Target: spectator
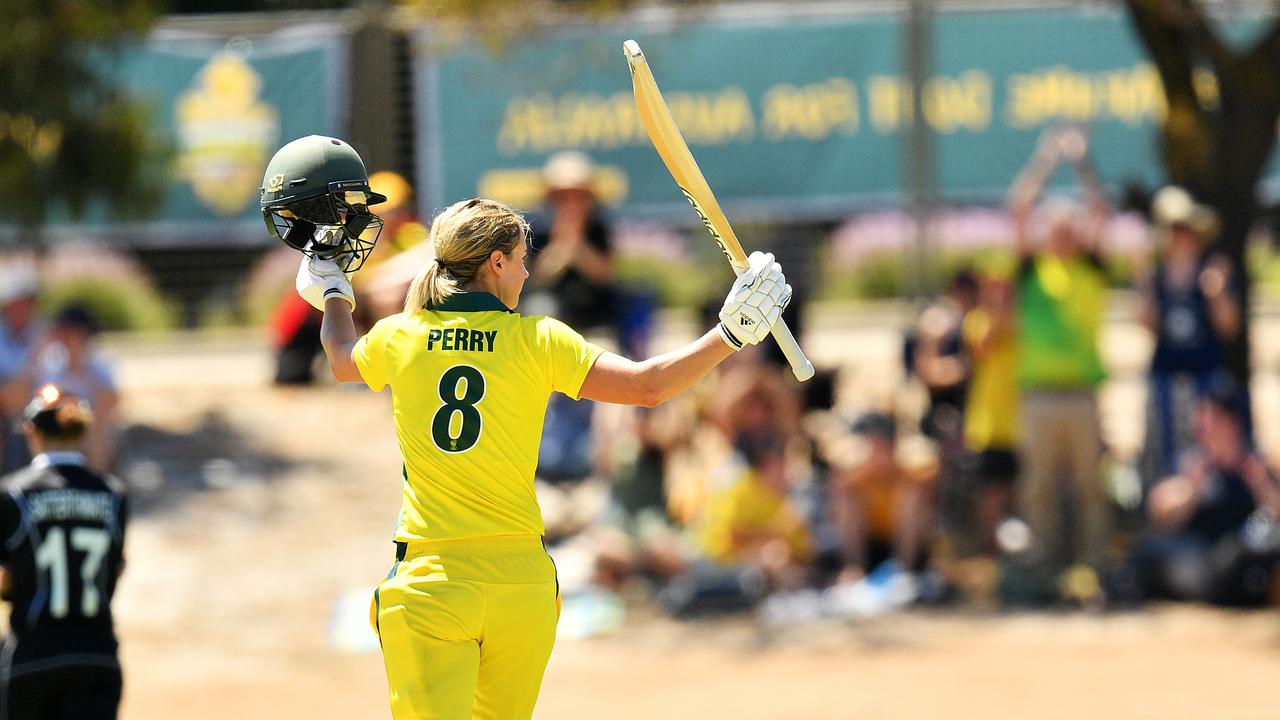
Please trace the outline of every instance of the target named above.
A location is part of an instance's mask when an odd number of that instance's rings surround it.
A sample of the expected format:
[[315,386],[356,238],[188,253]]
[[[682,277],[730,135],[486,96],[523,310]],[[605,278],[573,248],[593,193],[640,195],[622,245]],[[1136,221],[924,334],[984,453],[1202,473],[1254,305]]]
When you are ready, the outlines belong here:
[[1190,422],[1197,399],[1205,394],[1212,378],[1223,366],[1223,344],[1233,339],[1240,329],[1240,308],[1232,287],[1231,264],[1225,257],[1205,250],[1218,228],[1214,212],[1194,202],[1187,192],[1177,187],[1166,187],[1156,194],[1152,208],[1159,259],[1154,271],[1140,281],[1142,295],[1141,320],[1156,340],[1149,376],[1148,409],[1143,464],[1147,484],[1176,472],[1178,459],[1194,440]]
[[535,246],[537,250],[530,280],[531,289],[539,292],[543,302],[551,302],[547,312],[588,333],[613,333],[616,326],[616,302],[611,232],[600,211],[594,187],[594,166],[587,156],[578,152],[561,152],[551,157],[543,169],[549,215],[535,226]]
[[115,462],[119,432],[118,408],[119,398],[110,367],[98,356],[94,341],[97,330],[96,322],[88,311],[78,306],[68,306],[57,315],[47,333],[40,339],[11,383],[8,392],[11,398],[30,396],[37,388],[47,384],[53,384],[84,400],[93,412],[95,419],[84,441],[87,466],[102,471],[109,471]]
[[945,294],[923,312],[916,327],[913,370],[928,392],[929,405],[920,427],[925,435],[941,443],[960,437],[970,368],[962,333],[962,322],[967,313],[974,308],[978,299],[978,284],[976,276],[968,270],[962,270],[954,276]]
[[963,337],[962,324],[967,313],[973,309],[977,300],[978,286],[976,276],[967,269],[953,276],[946,293],[922,313],[913,334],[911,370],[927,390],[929,403],[921,422],[921,432],[936,443],[941,459],[942,474],[939,479],[941,521],[953,543],[962,548],[971,542],[976,530],[972,515],[972,493],[966,485],[967,478],[959,471],[964,451],[964,428],[965,406],[971,372],[970,362]]
[[11,472],[26,465],[30,458],[26,443],[20,428],[20,413],[30,395],[25,386],[15,386],[19,373],[26,364],[38,339],[42,333],[36,314],[38,286],[34,267],[23,263],[12,263],[0,273],[0,387],[5,388],[0,400],[0,474]]
[[837,581],[841,586],[856,583],[884,561],[893,561],[900,570],[918,572],[924,568],[932,521],[933,487],[939,470],[937,456],[923,436],[903,441],[898,439],[895,419],[887,414],[869,413],[857,419],[852,428],[854,442],[844,449],[831,451],[828,460],[832,465],[831,520],[840,536],[844,565]]
[[[1109,206],[1087,156],[1088,140],[1079,130],[1046,131],[1029,163],[1010,189],[1010,204],[1020,265],[1016,286],[1019,323],[1018,376],[1022,393],[1023,471],[1017,504],[1033,535],[1032,562],[1047,583],[1072,564],[1082,564],[1096,574],[1101,572],[1109,539],[1109,507],[1098,470],[1102,449],[1095,393],[1105,374],[1098,346],[1108,286],[1097,244],[1109,215]],[[1032,205],[1062,159],[1070,160],[1090,203],[1084,211],[1069,201],[1056,198],[1045,204],[1038,218],[1046,233],[1043,245],[1033,244]],[[1072,550],[1063,533],[1061,480],[1074,496],[1079,532]]]
[[[1234,605],[1256,605],[1266,601],[1280,547],[1258,541],[1267,534],[1258,531],[1270,526],[1274,538],[1274,523],[1280,516],[1280,486],[1259,455],[1248,446],[1242,419],[1242,405],[1236,383],[1221,374],[1196,409],[1195,447],[1184,454],[1179,473],[1158,482],[1150,491],[1146,510],[1152,533],[1139,547],[1134,563],[1145,597],[1206,601]],[[1260,523],[1250,528],[1250,517],[1256,517]]]
[[706,516],[697,529],[699,546],[704,556],[723,565],[752,565],[758,568],[776,585],[795,585],[804,563],[808,561],[812,552],[812,542],[805,522],[788,497],[787,460],[784,443],[774,435],[744,436],[737,444],[746,462],[746,467],[735,481],[712,497]]
[[741,436],[737,449],[746,464],[728,484],[712,493],[705,510],[691,528],[693,549],[685,571],[674,578],[661,594],[659,599],[671,614],[682,616],[747,609],[772,589],[796,589],[806,581],[814,545],[802,513],[789,498],[788,465],[785,442],[771,435]]
[[[529,282],[532,292],[525,309],[534,313],[554,315],[598,342],[614,341],[616,307],[610,231],[596,203],[594,167],[587,155],[576,152],[562,152],[550,157],[543,170],[549,215],[535,225],[533,265]],[[550,400],[539,450],[538,477],[552,485],[567,485],[570,496],[593,474],[597,443],[594,404],[557,395]],[[542,493],[549,496],[549,488],[544,487]]]
[[979,487],[977,515],[982,552],[992,555],[996,550],[995,531],[999,524],[1012,510],[1013,491],[1019,468],[1017,449],[1019,434],[1017,371],[1017,343],[1013,313],[1013,287],[1008,276],[989,272],[980,279],[979,303],[964,318],[963,337],[972,368],[972,376],[969,384],[964,425],[966,446],[970,454],[968,462]]

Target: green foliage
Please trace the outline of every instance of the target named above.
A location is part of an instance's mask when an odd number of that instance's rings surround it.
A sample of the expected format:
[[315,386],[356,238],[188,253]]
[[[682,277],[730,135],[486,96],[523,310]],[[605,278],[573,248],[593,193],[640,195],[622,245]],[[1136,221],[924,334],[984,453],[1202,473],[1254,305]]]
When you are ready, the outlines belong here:
[[7,220],[24,227],[39,226],[55,208],[79,216],[92,198],[106,199],[119,214],[145,213],[155,197],[147,189],[141,161],[150,149],[143,112],[104,77],[116,49],[124,42],[141,39],[155,17],[154,0],[8,0],[0,4],[0,131],[0,195],[24,200],[6,206]]
[[625,286],[651,289],[657,294],[659,304],[668,307],[698,307],[707,300],[711,292],[706,276],[705,266],[694,262],[673,263],[669,260],[649,256],[628,254],[616,257],[616,271],[620,282]]
[[[868,257],[855,266],[842,266],[829,262],[822,263],[825,269],[818,288],[818,298],[828,300],[846,300],[853,299],[880,300],[906,297],[918,290],[913,275],[920,272],[918,262],[913,254],[894,251],[885,251]],[[925,295],[933,295],[945,288],[950,279],[963,269],[969,269],[981,274],[989,272],[1007,276],[1016,271],[1016,260],[1008,250],[993,248],[979,251],[936,253],[929,254],[923,269]],[[1128,287],[1132,285],[1133,270],[1128,257],[1108,256],[1105,260],[1109,284],[1113,287]]]
[[[398,4],[419,18],[433,22],[448,36],[451,29],[457,33],[453,40],[468,43],[480,42],[490,53],[500,54],[516,42],[533,34],[570,24],[606,20],[641,6],[651,6],[655,4],[646,0],[524,0],[518,3],[507,0],[399,0]],[[718,0],[685,0],[679,3],[664,4],[691,20],[706,12]]]
[[177,314],[175,308],[164,300],[151,288],[143,283],[136,277],[108,275],[69,278],[49,283],[42,289],[41,298],[42,310],[51,315],[70,305],[81,305],[94,316],[102,330],[119,331],[160,330],[174,327]]

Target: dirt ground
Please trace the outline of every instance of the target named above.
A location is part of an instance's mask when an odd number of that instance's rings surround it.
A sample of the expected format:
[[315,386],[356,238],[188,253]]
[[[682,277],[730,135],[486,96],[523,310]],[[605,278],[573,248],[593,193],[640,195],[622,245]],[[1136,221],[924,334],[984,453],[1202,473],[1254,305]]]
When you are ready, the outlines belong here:
[[[257,342],[221,340],[208,345],[115,348],[129,423],[124,471],[139,490],[128,546],[129,566],[115,602],[126,675],[125,720],[307,718],[313,720],[389,717],[381,658],[376,650],[338,650],[330,640],[337,598],[350,594],[358,605],[391,563],[389,535],[398,505],[399,467],[386,398],[355,389],[278,390],[267,388],[268,358]],[[1273,612],[1229,613],[1191,607],[1163,607],[1130,614],[981,614],[970,612],[916,612],[853,625],[833,623],[766,632],[749,619],[681,625],[653,617],[633,618],[612,637],[560,641],[550,664],[536,718],[546,719],[605,718],[908,719],[1201,718],[1245,720],[1280,718],[1275,678],[1280,677],[1280,617]]]

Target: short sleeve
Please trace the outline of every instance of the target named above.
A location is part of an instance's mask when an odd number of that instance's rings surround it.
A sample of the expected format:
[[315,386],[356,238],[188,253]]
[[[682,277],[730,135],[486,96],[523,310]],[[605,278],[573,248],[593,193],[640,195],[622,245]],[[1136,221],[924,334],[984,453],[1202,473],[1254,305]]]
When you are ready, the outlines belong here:
[[546,366],[552,390],[562,393],[576,400],[579,396],[581,387],[593,364],[604,351],[599,347],[587,341],[578,333],[562,322],[551,318],[538,318],[537,323],[537,343],[547,362]]
[[386,346],[392,332],[392,325],[389,321],[396,316],[377,322],[372,329],[358,340],[352,351],[352,357],[366,385],[375,392],[383,390],[391,382],[390,371],[387,365],[387,357]]

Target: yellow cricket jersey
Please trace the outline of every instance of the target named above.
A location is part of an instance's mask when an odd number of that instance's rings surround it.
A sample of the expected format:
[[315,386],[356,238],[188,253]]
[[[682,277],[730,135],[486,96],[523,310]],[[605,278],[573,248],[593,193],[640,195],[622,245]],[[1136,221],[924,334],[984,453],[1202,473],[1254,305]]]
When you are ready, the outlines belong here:
[[[1016,339],[1012,332],[1003,333],[997,337],[990,337],[995,332],[993,319],[987,310],[979,308],[970,311],[963,320],[963,337],[969,349],[973,367],[965,410],[964,427],[967,445],[973,450],[1008,449],[1017,447],[1019,439],[1019,390],[1017,384],[1018,350]],[[985,353],[977,350],[985,345]]]
[[555,318],[519,316],[488,292],[456,294],[440,307],[393,315],[378,322],[356,345],[352,356],[366,384],[375,391],[391,386],[395,428],[404,463],[403,501],[395,539],[400,541],[437,540],[513,534],[543,534],[544,527],[533,484],[546,406],[551,392],[558,391],[576,399],[587,373],[603,351]]
[[753,470],[746,470],[733,484],[716,495],[708,508],[708,514],[697,535],[702,549],[710,559],[725,564],[746,560],[741,553],[761,541],[772,539],[783,539],[787,544],[794,558],[807,559],[812,551],[812,541],[804,520],[785,496],[765,484]]

